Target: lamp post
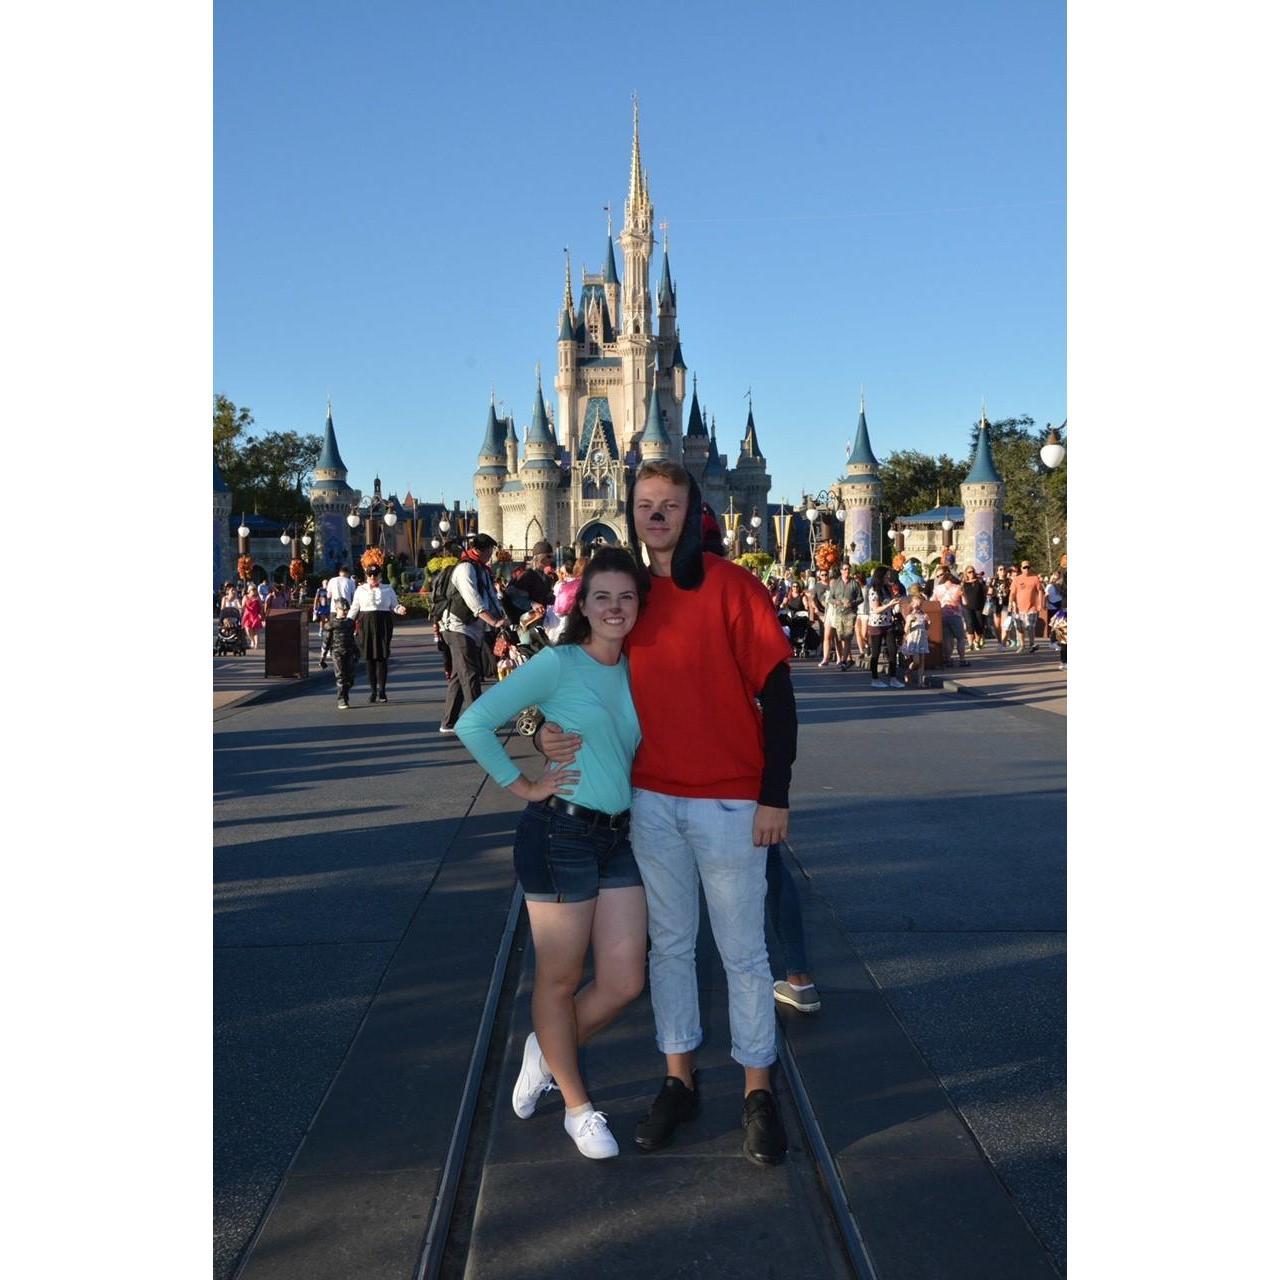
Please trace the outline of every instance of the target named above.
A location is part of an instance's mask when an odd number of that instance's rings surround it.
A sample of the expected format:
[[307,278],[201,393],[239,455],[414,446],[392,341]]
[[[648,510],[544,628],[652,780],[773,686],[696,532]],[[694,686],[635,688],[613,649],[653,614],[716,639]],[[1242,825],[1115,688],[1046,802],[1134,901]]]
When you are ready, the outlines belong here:
[[725,534],[724,545],[729,550],[730,558],[736,558],[739,529],[741,518],[741,512],[734,511],[734,496],[730,493],[728,510],[723,515],[725,527]]
[[[1052,473],[1065,461],[1066,450],[1060,439],[1060,431],[1066,428],[1065,418],[1059,429],[1046,422],[1045,440],[1040,450],[1040,460],[1047,473]],[[1046,557],[1051,570],[1053,566],[1053,548],[1059,544],[1059,538],[1051,537],[1047,485],[1041,493],[1044,503],[1044,511],[1046,542]]]
[[839,499],[836,493],[824,489],[811,497],[805,498],[804,514],[810,526],[810,554],[811,566],[816,567],[816,551],[819,540],[819,526],[832,517],[842,525],[845,519],[845,512],[843,506],[837,506]]

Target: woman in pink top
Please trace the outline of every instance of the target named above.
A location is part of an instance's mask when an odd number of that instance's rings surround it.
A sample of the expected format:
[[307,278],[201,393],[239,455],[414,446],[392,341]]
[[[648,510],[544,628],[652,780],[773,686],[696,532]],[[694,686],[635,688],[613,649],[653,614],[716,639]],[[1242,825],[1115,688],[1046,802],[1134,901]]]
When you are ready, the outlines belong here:
[[584,557],[575,562],[570,573],[554,587],[555,612],[559,618],[567,618],[573,610],[581,580],[589,561]]
[[242,624],[249,639],[251,649],[257,649],[259,645],[259,637],[264,625],[264,621],[261,601],[256,590],[250,589],[246,594],[242,614]]

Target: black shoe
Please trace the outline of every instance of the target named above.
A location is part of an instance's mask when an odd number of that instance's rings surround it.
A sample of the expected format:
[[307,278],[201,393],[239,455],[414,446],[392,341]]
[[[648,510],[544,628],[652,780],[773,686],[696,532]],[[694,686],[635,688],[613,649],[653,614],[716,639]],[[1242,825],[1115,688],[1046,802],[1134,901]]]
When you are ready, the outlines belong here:
[[382,703],[386,703],[388,700],[384,691],[379,691],[377,698],[377,702]]
[[749,1093],[745,1099],[742,1123],[746,1133],[743,1145],[744,1154],[752,1161],[760,1164],[773,1165],[781,1163],[787,1150],[786,1133],[779,1116],[773,1095],[769,1090],[757,1089]]
[[376,693],[371,693],[367,701],[371,704],[376,703],[377,699]]
[[637,1124],[634,1139],[637,1146],[644,1151],[655,1151],[668,1145],[677,1125],[695,1118],[700,1111],[700,1095],[698,1085],[698,1074],[693,1075],[694,1085],[691,1090],[679,1078],[668,1076],[645,1117]]

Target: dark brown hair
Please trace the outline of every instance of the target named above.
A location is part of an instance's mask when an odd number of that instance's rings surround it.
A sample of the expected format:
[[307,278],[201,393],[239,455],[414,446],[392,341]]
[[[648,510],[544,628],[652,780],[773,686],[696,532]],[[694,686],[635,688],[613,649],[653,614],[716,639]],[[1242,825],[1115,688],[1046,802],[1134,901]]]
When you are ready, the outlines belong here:
[[587,564],[583,571],[573,607],[565,620],[557,640],[558,645],[582,645],[591,638],[591,626],[583,610],[594,579],[600,573],[613,572],[626,574],[633,579],[641,605],[647,590],[647,583],[631,554],[623,548],[606,546],[600,548]]

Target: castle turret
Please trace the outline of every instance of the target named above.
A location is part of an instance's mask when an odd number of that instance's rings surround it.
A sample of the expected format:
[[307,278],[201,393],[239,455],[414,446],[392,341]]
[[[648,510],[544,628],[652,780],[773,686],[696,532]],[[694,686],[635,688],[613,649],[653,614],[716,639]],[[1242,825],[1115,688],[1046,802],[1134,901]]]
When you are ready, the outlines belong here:
[[560,314],[560,322],[557,345],[557,368],[555,380],[555,387],[558,399],[558,419],[565,444],[572,450],[576,447],[576,432],[572,409],[577,357],[577,346],[575,338],[575,317],[572,294],[570,256],[566,249],[564,293]]
[[361,495],[347,484],[347,469],[339,453],[330,402],[327,408],[327,417],[321,452],[314,469],[310,498],[315,524],[315,550],[313,563],[318,573],[330,573],[339,565],[351,561],[351,532],[346,517]]
[[478,465],[474,477],[474,488],[477,504],[478,529],[488,533],[498,541],[502,541],[502,517],[500,495],[507,476],[506,454],[502,431],[497,417],[495,404],[491,396],[484,437],[478,457]]
[[525,530],[511,530],[508,541],[522,544],[525,553],[537,540],[555,541],[558,535],[555,518],[561,473],[558,459],[559,447],[549,421],[543,396],[539,365],[535,400],[529,429],[525,442],[525,458],[519,473],[524,495],[524,509],[527,521]]
[[729,474],[718,449],[714,418],[711,418],[709,449],[706,465],[700,483],[704,500],[718,516],[727,508],[729,495]]
[[649,286],[649,266],[653,245],[653,210],[647,187],[647,175],[642,170],[638,126],[638,102],[633,107],[633,142],[629,188],[625,209],[624,225],[620,240],[624,255],[624,273],[621,329],[627,334],[648,335],[651,331],[651,304]]
[[667,244],[664,237],[663,269],[658,294],[658,316],[659,324],[658,337],[666,343],[673,343],[675,338],[676,314],[676,295],[671,279]]
[[642,461],[670,460],[672,453],[672,442],[664,423],[659,403],[659,394],[656,377],[650,396],[645,426],[639,442]]
[[513,417],[507,417],[505,423],[504,446],[507,476],[509,480],[517,476],[519,468],[519,443]]
[[215,593],[219,592],[224,584],[236,580],[236,559],[231,539],[230,519],[231,515],[232,493],[220,469],[215,454],[213,462],[213,588]]
[[710,447],[710,441],[697,396],[697,380],[695,372],[693,379],[693,387],[689,417],[686,431],[683,442],[683,464],[700,484],[707,465]]
[[1001,544],[1005,487],[992,457],[985,406],[982,411],[970,470],[960,487],[964,516],[960,561],[967,566],[971,564],[990,581],[994,579],[995,565],[1001,562],[1005,550]]
[[612,236],[611,215],[610,216],[606,241],[606,251],[602,267],[602,285],[610,317],[616,329],[621,314],[621,302],[622,286],[618,275]]
[[744,513],[749,516],[753,511],[762,515],[766,514],[771,478],[767,471],[767,461],[760,447],[753,412],[753,405],[748,392],[749,405],[747,422],[736,468],[732,476],[732,489]]
[[865,563],[880,551],[880,511],[883,494],[883,486],[879,476],[879,464],[871,448],[865,412],[865,398],[861,398],[856,437],[846,463],[846,477],[837,488],[845,514],[844,537],[848,557],[855,563]]

